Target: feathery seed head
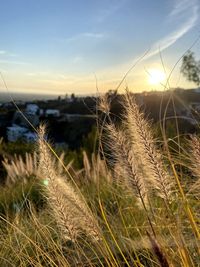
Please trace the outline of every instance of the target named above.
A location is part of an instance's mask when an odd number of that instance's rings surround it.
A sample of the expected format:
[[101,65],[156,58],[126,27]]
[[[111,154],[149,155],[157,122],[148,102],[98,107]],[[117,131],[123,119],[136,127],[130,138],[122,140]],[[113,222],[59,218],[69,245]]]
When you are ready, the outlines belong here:
[[155,145],[155,139],[154,139],[150,125],[146,120],[143,113],[139,109],[138,105],[137,105],[133,96],[128,92],[127,92],[125,96],[125,109],[126,113],[125,118],[131,145],[135,155],[137,163],[141,170],[142,170],[146,185],[150,188],[156,188],[158,195],[166,200],[170,202],[173,196],[173,191],[174,185],[173,181],[170,176],[165,169],[163,162],[162,155]]
[[44,138],[45,132],[45,127],[41,126],[39,130],[39,139],[38,139],[40,171],[42,177],[46,177],[44,182],[49,186],[45,187],[49,204],[53,211],[58,224],[63,232],[65,237],[75,242],[77,236],[84,232],[94,241],[100,240],[100,232],[98,228],[97,224],[91,212],[87,206],[84,200],[80,194],[75,190],[70,182],[65,180],[63,176],[57,173],[55,168],[55,164],[50,153],[47,143]]
[[129,140],[127,140],[127,135],[125,131],[117,129],[116,128],[113,124],[110,124],[106,126],[106,128],[109,136],[110,142],[108,145],[112,149],[114,158],[114,162],[117,167],[118,172],[119,172],[117,176],[121,178],[121,182],[127,186],[127,188],[131,189],[134,191],[135,195],[138,199],[138,200],[146,202],[146,190],[143,178],[138,171],[137,167],[137,163],[135,159],[135,157],[130,145]]
[[104,94],[99,97],[98,109],[102,112],[108,115],[110,112],[110,101],[108,97],[108,94]]

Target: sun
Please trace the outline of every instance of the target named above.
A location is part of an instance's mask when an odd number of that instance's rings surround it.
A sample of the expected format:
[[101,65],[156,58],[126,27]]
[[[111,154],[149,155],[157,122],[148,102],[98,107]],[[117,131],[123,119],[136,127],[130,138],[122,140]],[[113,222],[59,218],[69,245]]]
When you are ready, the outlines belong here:
[[158,85],[162,83],[166,80],[166,76],[164,72],[162,70],[156,69],[151,69],[148,71],[149,77],[148,82],[150,83],[148,84],[154,85]]

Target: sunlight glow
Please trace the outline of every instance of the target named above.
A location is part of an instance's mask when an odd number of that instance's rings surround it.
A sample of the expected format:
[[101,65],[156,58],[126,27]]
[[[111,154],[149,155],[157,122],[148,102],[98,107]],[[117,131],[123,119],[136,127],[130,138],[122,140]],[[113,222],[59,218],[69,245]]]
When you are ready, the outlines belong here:
[[166,76],[164,72],[158,69],[151,69],[148,71],[149,77],[148,82],[150,83],[148,84],[155,85],[159,85],[159,84],[164,82],[166,80]]

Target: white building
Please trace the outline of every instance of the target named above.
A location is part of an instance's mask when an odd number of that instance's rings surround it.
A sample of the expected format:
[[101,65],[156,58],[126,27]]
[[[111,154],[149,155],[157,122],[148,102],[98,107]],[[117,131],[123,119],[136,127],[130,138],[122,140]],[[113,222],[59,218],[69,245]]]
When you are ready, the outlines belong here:
[[27,104],[26,109],[26,111],[24,111],[28,114],[35,115],[39,112],[39,107],[35,104]]
[[45,112],[45,116],[48,117],[59,117],[60,115],[60,111],[56,109],[47,109]]
[[27,128],[23,127],[13,124],[13,126],[9,127],[7,127],[7,135],[8,141],[13,142],[14,142],[23,137],[23,134],[27,132]]
[[14,124],[10,127],[7,127],[7,137],[9,142],[15,142],[20,139],[26,142],[31,143],[37,141],[38,137],[37,133],[31,132],[25,127],[22,127],[18,125]]

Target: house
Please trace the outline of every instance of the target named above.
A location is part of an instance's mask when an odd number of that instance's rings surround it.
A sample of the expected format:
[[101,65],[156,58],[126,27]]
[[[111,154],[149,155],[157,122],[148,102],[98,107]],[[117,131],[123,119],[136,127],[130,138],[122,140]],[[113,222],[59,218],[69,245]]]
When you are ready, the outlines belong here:
[[35,115],[39,115],[39,109],[38,105],[34,104],[27,104],[25,112],[27,114]]
[[47,109],[45,112],[45,116],[48,117],[59,117],[60,115],[60,111],[57,109]]
[[10,127],[7,127],[7,137],[8,141],[13,142],[17,141],[19,139],[23,138],[23,134],[27,132],[28,131],[27,128],[19,126],[19,125],[14,124]]
[[7,127],[7,138],[9,142],[15,142],[20,139],[26,142],[31,143],[37,141],[38,135],[35,133],[28,130],[27,128],[19,126],[19,125],[14,124],[10,127]]
[[15,111],[12,121],[13,124],[19,125],[23,127],[29,127],[31,123],[34,127],[37,127],[39,124],[39,116],[36,114],[34,114],[30,112],[29,113],[25,112],[24,113],[17,111]]

